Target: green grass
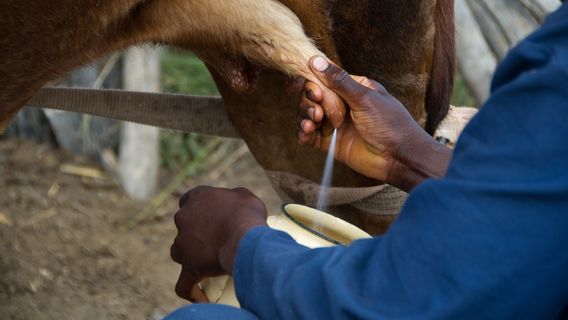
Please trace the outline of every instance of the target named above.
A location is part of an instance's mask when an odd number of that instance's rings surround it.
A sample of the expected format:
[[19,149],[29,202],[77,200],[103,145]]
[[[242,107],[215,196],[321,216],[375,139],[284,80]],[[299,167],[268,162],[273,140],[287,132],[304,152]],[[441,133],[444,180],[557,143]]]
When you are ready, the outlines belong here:
[[[165,92],[199,95],[219,95],[217,88],[204,63],[192,54],[172,49],[168,49],[163,52],[161,59],[162,73],[162,84]],[[168,169],[176,172],[181,170],[198,155],[211,138],[196,134],[186,134],[168,130],[162,130],[160,143],[161,151],[162,164]]]
[[452,105],[458,106],[477,107],[478,105],[474,98],[467,87],[459,71],[456,75],[454,86],[454,91],[452,101]]
[[161,130],[160,151],[163,165],[168,169],[176,172],[184,168],[186,163],[194,160],[195,156],[200,153],[203,147],[211,138],[197,134],[189,133],[182,133],[169,130]]
[[191,54],[175,50],[169,49],[164,51],[161,58],[162,68],[162,82],[165,92],[200,95],[219,95],[217,88],[206,67],[198,58]]

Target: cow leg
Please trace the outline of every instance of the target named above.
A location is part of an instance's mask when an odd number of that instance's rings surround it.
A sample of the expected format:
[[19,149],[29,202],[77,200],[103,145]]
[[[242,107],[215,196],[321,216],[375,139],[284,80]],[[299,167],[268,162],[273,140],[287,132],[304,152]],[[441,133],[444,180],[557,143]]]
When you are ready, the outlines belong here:
[[243,87],[250,91],[250,85],[243,86],[241,82],[231,80],[232,72],[226,72],[227,68],[222,67],[227,64],[219,61],[219,56],[225,56],[232,60],[240,57],[260,66],[280,71],[291,76],[298,76],[319,83],[332,110],[344,111],[343,101],[317,79],[308,66],[309,59],[315,55],[326,56],[314,44],[312,40],[307,36],[299,19],[291,10],[277,0],[244,0],[222,1],[189,0],[165,1],[148,1],[141,8],[133,20],[131,29],[138,28],[142,39],[152,39],[152,41],[176,45],[199,52],[201,57],[210,62],[222,75],[235,92],[248,93],[247,91],[240,91]]
[[[2,35],[7,34],[7,45],[18,48],[31,42],[22,43],[23,39],[29,40],[30,34],[38,41],[32,45],[38,51],[20,58],[31,66],[38,55],[44,63],[25,73],[3,66],[6,70],[5,74],[20,76],[25,79],[17,79],[21,86],[12,86],[12,94],[3,97],[0,124],[5,125],[21,106],[42,84],[88,60],[109,52],[140,42],[157,42],[217,52],[221,51],[234,56],[242,56],[262,66],[282,71],[288,74],[303,77],[322,85],[310,71],[308,61],[311,56],[324,54],[318,50],[304,32],[301,22],[287,7],[275,0],[250,0],[216,1],[195,0],[155,1],[131,1],[129,6],[108,5],[104,8],[98,8],[84,1],[79,1],[73,5],[68,2],[52,3],[50,7],[43,8],[48,13],[30,10],[33,1],[24,1],[30,8],[14,8],[6,6],[4,12],[20,11],[35,14],[29,17],[23,16],[16,21],[30,23],[35,27],[19,37],[9,32],[18,32],[15,24],[11,30],[3,30]],[[64,21],[67,15],[83,16],[90,9],[94,10],[93,19]],[[342,102],[329,90],[325,90],[326,100],[335,102],[336,108],[342,108]],[[51,25],[60,18],[65,29],[40,31],[42,27]],[[56,32],[68,35],[68,39],[56,39]],[[49,51],[49,46],[59,45],[59,50]],[[15,59],[6,56],[6,63]],[[18,95],[23,98],[15,99]]]

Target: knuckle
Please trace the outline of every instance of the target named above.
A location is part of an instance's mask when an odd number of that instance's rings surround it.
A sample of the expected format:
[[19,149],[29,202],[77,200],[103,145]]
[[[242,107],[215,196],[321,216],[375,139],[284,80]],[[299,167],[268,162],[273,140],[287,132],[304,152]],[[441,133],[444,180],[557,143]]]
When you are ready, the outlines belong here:
[[190,193],[189,191],[185,193],[180,197],[179,204],[178,203],[180,209],[181,208],[182,208],[189,198],[189,193]]
[[250,192],[247,188],[243,187],[236,187],[238,188],[235,188],[232,190],[239,193],[250,194]]
[[237,192],[241,195],[240,200],[242,204],[245,204],[253,207],[264,206],[263,202],[253,193],[247,188],[243,187],[239,187],[234,189],[233,190]]
[[177,211],[174,216],[174,223],[178,230],[183,226],[183,222],[184,220],[183,215],[181,211]]
[[193,198],[194,199],[199,199],[199,197],[211,190],[211,187],[200,185],[191,190],[187,192],[188,195],[186,201]]
[[170,256],[172,260],[173,261],[177,263],[181,263],[181,260],[179,254],[179,250],[174,242],[170,248]]
[[250,200],[249,203],[252,208],[257,211],[262,211],[266,210],[264,202],[259,198],[253,195],[252,196],[249,200]]
[[350,76],[346,71],[342,69],[334,70],[331,76],[331,80],[336,86],[341,87],[348,87],[350,83],[351,79],[352,80]]
[[247,188],[243,187],[239,187],[232,190],[239,194],[239,201],[243,202],[244,203],[249,203],[251,199],[253,199],[257,197]]
[[204,185],[201,185],[194,188],[194,189],[189,192],[194,193],[199,193],[207,191],[210,188]]

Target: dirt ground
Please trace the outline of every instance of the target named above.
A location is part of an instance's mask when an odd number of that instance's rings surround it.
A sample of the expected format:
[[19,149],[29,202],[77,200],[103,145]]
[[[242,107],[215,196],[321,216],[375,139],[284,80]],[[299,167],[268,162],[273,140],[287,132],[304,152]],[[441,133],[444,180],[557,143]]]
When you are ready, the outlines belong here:
[[[171,218],[177,207],[177,199],[182,191],[200,184],[208,184],[226,187],[246,186],[265,200],[270,211],[278,210],[279,200],[256,163],[249,154],[213,181],[207,171],[189,180],[159,208],[153,218],[128,231],[124,227],[131,217],[145,207],[144,203],[130,200],[108,173],[96,178],[89,178],[67,173],[62,169],[68,164],[98,168],[96,163],[33,142],[17,140],[0,140],[0,319],[158,319],[185,302],[175,296],[173,288],[180,268],[169,259],[169,247],[176,232]],[[172,179],[165,174],[164,185]]]

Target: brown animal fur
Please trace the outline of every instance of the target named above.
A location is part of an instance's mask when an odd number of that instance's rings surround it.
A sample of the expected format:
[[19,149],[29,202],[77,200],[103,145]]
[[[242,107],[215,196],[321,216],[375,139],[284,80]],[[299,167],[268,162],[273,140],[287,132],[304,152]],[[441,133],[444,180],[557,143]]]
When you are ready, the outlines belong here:
[[454,0],[438,0],[435,10],[435,15],[434,17],[436,30],[434,48],[434,56],[432,64],[425,102],[425,108],[428,115],[425,128],[432,135],[448,112],[453,87],[456,65],[454,13]]
[[[65,74],[74,68],[111,52],[140,43],[170,44],[193,50],[207,62],[228,107],[232,118],[258,161],[265,169],[291,172],[319,182],[324,160],[321,152],[298,145],[295,140],[294,122],[298,99],[286,96],[283,90],[289,74],[316,80],[306,67],[309,57],[322,51],[352,73],[377,79],[408,108],[412,115],[431,132],[445,115],[453,77],[453,0],[254,0],[38,0],[7,0],[0,3],[0,125],[2,129],[27,100],[45,83]],[[363,186],[377,183],[339,164],[334,172],[334,186]],[[312,38],[305,36],[303,28]]]
[[331,14],[334,18],[333,35],[339,54],[345,66],[350,72],[378,80],[409,109],[413,116],[423,124],[431,134],[446,115],[453,83],[455,53],[454,42],[453,0],[424,1],[408,0],[352,0],[350,1],[336,1],[330,6]]
[[[228,55],[238,55],[266,67],[319,82],[309,70],[306,62],[313,55],[323,55],[305,34],[300,21],[287,7],[275,0],[242,0],[222,1],[196,0],[136,1],[109,2],[79,1],[73,3],[62,1],[45,5],[39,1],[21,1],[17,4],[9,2],[0,7],[7,17],[2,33],[4,48],[11,48],[24,39],[34,44],[43,42],[46,46],[32,45],[29,52],[17,50],[19,57],[5,60],[1,70],[7,85],[3,86],[2,107],[8,109],[2,113],[4,121],[42,84],[79,63],[87,62],[89,58],[139,42],[174,43],[202,52],[221,52]],[[61,27],[61,30],[50,30],[50,27]],[[24,70],[13,69],[24,66]],[[8,17],[12,13],[17,17]],[[53,48],[56,43],[60,48]]]

